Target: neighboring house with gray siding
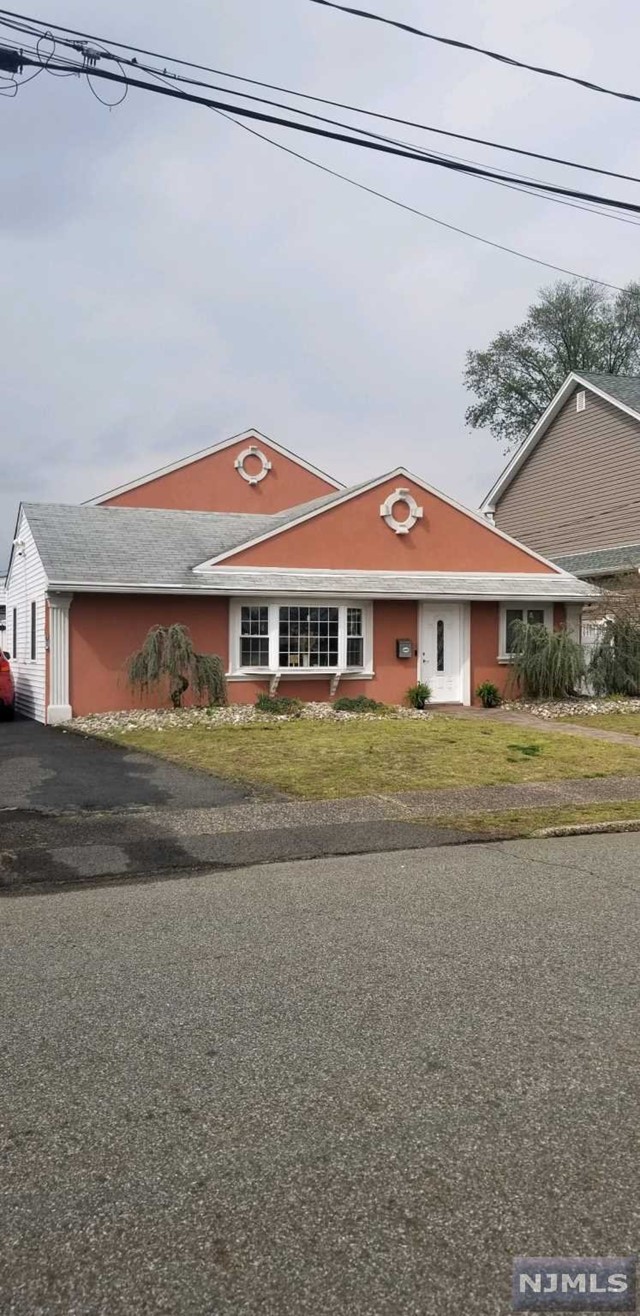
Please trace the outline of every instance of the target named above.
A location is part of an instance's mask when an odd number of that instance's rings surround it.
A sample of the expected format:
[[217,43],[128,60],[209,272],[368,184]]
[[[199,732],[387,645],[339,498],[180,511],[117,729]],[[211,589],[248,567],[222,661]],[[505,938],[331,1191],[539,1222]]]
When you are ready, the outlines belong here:
[[640,376],[629,377],[575,372],[569,376],[525,442],[517,449],[482,505],[481,511],[502,531],[508,533],[578,577],[595,581],[640,570]]

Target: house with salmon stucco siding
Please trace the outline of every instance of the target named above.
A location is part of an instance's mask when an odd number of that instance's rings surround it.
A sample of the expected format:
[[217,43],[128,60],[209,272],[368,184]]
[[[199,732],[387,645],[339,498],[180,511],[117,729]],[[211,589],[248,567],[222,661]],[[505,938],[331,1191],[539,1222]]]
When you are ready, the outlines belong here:
[[429,683],[434,703],[471,704],[477,684],[489,680],[504,691],[509,677],[509,629],[518,617],[579,632],[580,609],[597,591],[400,466],[349,489],[253,429],[80,505],[23,503],[19,512],[7,581],[7,615],[19,710],[39,720],[57,724],[76,716],[154,704],[129,690],[125,676],[126,661],[152,625],[179,622],[189,627],[197,650],[223,657],[232,702],[252,702],[262,690],[322,701],[346,692],[397,704],[418,679]]

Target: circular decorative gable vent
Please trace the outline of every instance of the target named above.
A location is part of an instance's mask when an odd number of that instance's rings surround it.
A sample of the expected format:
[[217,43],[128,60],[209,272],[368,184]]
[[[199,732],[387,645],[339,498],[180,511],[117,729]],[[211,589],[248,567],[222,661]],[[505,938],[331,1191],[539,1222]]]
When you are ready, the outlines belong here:
[[[268,473],[273,468],[271,462],[267,459],[262,451],[255,445],[250,445],[239,454],[235,461],[234,465],[243,479],[251,485],[255,485],[264,479]],[[252,474],[245,469],[245,463],[249,457],[255,457],[261,462],[261,469]]]
[[[398,534],[406,534],[411,530],[418,520],[423,517],[423,508],[418,506],[409,489],[397,488],[380,507],[380,514],[388,526]],[[394,510],[398,503],[403,503],[408,509],[408,515],[402,520],[395,519]]]

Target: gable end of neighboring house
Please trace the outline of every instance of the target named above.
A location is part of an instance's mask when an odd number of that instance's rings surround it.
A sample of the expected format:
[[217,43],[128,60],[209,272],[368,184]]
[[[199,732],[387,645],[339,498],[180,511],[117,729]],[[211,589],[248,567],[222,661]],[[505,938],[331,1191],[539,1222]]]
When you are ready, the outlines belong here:
[[[587,377],[572,375],[568,380],[544,417],[520,450],[511,460],[481,509],[492,517],[495,525],[553,561],[568,555],[640,542],[640,380],[619,380],[619,386],[636,384],[639,412],[618,397],[607,396],[601,377],[597,386]],[[629,386],[625,395],[635,401],[634,391]]]
[[48,695],[47,648],[48,607],[46,598],[47,578],[43,564],[25,513],[20,510],[6,583],[6,625],[4,647],[9,654],[16,691],[16,708],[19,713],[41,722],[46,721]]

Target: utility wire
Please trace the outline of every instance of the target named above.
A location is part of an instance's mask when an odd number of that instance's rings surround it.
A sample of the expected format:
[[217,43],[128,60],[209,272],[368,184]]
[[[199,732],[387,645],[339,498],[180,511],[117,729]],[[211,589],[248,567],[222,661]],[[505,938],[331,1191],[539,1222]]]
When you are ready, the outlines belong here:
[[[6,16],[0,23],[15,30],[29,31],[30,35],[40,35],[39,31],[30,29],[25,25],[38,23],[47,30],[51,29],[90,41],[131,51],[136,54],[211,74],[330,107],[396,124],[498,150],[626,181],[640,183],[640,178],[587,164],[549,155],[448,130],[318,96],[235,74],[223,70],[151,51],[129,44],[97,37],[84,32],[20,15],[10,11],[0,9],[0,13]],[[163,69],[166,76],[179,77]],[[198,85],[193,79],[179,79]]]
[[486,238],[436,217],[337,171],[271,138],[245,123],[237,121],[231,114],[217,110],[218,115],[254,136],[289,155],[312,166],[324,173],[381,200],[438,226],[471,239],[484,245],[562,274],[618,292],[624,291],[621,287],[577,272],[533,256]]
[[[411,151],[418,151],[427,158],[437,157],[479,167],[481,162],[432,150],[427,152],[414,143],[376,133],[330,118],[300,109],[291,105],[235,90],[234,95],[279,108],[331,125],[341,127],[367,137],[402,147]],[[181,77],[165,70],[160,74],[156,68],[120,57],[119,64],[132,66],[141,72],[148,73],[167,85],[175,81],[228,93],[228,89],[221,86]],[[502,174],[514,181],[510,182],[489,178],[480,180],[534,197],[538,195],[527,187],[529,183],[546,185],[545,180],[535,176],[523,175],[511,170],[503,170]],[[538,198],[632,226],[640,227],[638,221],[587,205],[542,194]]]
[[[385,142],[365,140],[351,135],[296,122],[245,107],[217,101],[167,85],[160,85],[137,78],[115,74],[108,70],[91,67],[90,76],[149,91],[156,94],[229,112],[255,121],[264,122],[323,138],[355,145],[361,148],[437,166],[464,175],[510,182],[508,176],[486,169],[416,151],[408,150]],[[640,205],[604,196],[544,183],[529,182],[527,186],[537,192],[588,202],[633,214],[640,214]],[[66,66],[68,72],[87,73],[86,67],[70,64]],[[26,57],[23,64],[37,66],[39,61]],[[66,68],[59,64],[58,68]]]
[[[410,151],[418,151],[426,158],[438,157],[445,160],[451,160],[481,168],[480,162],[433,150],[427,151],[416,144],[370,131],[350,124],[298,108],[285,102],[280,102],[234,89],[233,94],[252,101],[288,111],[320,122],[354,131],[362,136],[392,144]],[[547,186],[545,180],[535,176],[523,175],[511,170],[503,170],[501,174],[514,181],[510,182],[485,177],[480,180],[531,196],[601,217],[638,227],[638,221],[589,205],[532,192],[527,185],[531,183]],[[229,93],[226,87],[180,76],[166,70],[161,74],[156,68],[121,56],[117,61],[121,69],[125,65],[150,75],[167,85],[177,82]],[[110,52],[105,52],[105,58],[116,59]]]
[[589,90],[631,102],[640,103],[640,96],[612,89],[579,77],[546,67],[534,65],[486,48],[462,41],[428,32],[409,24],[361,9],[337,3],[336,0],[311,0],[311,2],[358,17],[377,22],[435,42],[482,55],[506,65],[530,71],[542,75],[573,83]]

